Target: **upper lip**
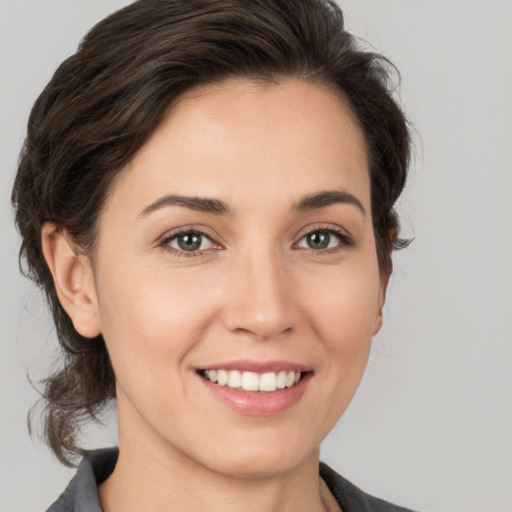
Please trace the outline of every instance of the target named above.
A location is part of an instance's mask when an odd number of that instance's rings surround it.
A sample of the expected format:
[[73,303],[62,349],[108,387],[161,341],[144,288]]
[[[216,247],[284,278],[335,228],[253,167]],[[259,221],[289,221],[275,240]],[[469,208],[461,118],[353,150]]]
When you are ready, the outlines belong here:
[[291,371],[304,373],[312,371],[311,367],[295,362],[283,360],[261,361],[243,359],[245,360],[234,360],[205,366],[200,368],[202,370],[237,370],[242,372],[247,371],[259,373],[286,371]]

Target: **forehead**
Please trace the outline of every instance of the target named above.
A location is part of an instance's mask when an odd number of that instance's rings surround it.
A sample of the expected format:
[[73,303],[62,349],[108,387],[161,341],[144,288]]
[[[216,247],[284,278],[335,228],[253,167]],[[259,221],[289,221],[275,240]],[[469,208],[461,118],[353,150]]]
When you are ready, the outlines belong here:
[[302,142],[312,143],[323,136],[328,144],[333,137],[339,146],[340,138],[344,139],[344,149],[353,152],[365,152],[365,140],[357,118],[351,107],[349,101],[340,90],[326,85],[313,83],[296,79],[287,79],[281,82],[267,82],[260,80],[239,79],[233,78],[217,83],[197,87],[185,93],[173,103],[167,114],[166,119],[155,132],[148,142],[159,137],[160,133],[173,125],[181,125],[180,129],[191,128],[191,132],[200,127],[206,128],[211,127],[231,136],[249,134],[259,142],[265,135],[274,142],[279,142],[279,135],[283,136],[283,145],[293,149],[292,138],[297,141],[297,146]]
[[172,105],[161,124],[121,174],[113,190],[114,195],[120,191],[125,195],[129,193],[131,202],[136,198],[142,203],[152,201],[155,195],[163,192],[202,195],[222,198],[227,201],[251,201],[257,194],[268,199],[279,196],[281,201],[318,190],[349,187],[364,202],[369,202],[369,178],[364,138],[353,113],[342,95],[320,86],[296,80],[273,84],[242,80],[231,80],[226,82],[196,88],[186,93]]

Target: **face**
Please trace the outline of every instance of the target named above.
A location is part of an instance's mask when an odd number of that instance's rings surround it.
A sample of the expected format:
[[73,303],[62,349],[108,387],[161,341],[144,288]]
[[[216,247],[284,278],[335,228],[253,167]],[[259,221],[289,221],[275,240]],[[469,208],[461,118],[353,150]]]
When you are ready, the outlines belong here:
[[159,451],[225,474],[265,475],[288,471],[310,457],[341,415],[354,394],[366,365],[372,337],[380,327],[383,287],[377,260],[371,215],[369,174],[362,135],[347,106],[339,97],[319,87],[297,81],[265,86],[240,81],[194,90],[181,99],[113,186],[101,216],[98,239],[93,259],[96,318],[107,345],[116,376],[121,442],[157,447]]

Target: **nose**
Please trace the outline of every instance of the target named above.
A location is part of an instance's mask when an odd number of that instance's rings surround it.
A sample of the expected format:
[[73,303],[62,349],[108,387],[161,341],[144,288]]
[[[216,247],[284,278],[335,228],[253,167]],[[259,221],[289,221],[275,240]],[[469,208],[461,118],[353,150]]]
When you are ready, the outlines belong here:
[[280,265],[279,258],[269,250],[263,255],[261,251],[257,254],[241,255],[237,262],[232,265],[228,278],[228,298],[224,306],[223,319],[225,325],[231,332],[244,333],[258,339],[268,340],[293,329],[292,303],[290,299],[291,283],[284,266]]

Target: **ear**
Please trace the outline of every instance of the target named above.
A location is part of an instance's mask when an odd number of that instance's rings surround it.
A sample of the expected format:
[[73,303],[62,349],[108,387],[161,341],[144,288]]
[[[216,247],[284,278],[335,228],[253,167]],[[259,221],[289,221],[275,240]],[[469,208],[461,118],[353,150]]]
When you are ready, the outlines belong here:
[[392,271],[393,266],[391,260],[390,260],[380,272],[380,287],[378,297],[378,309],[377,314],[374,325],[373,335],[376,335],[380,330],[382,326],[383,322],[383,309],[385,301],[387,288]]
[[71,319],[77,332],[85,337],[92,338],[98,336],[101,332],[99,323],[98,304],[93,272],[90,260],[87,256],[78,253],[74,247],[67,232],[58,228],[54,223],[45,223],[42,228],[42,251],[53,278],[55,287],[60,303]]

